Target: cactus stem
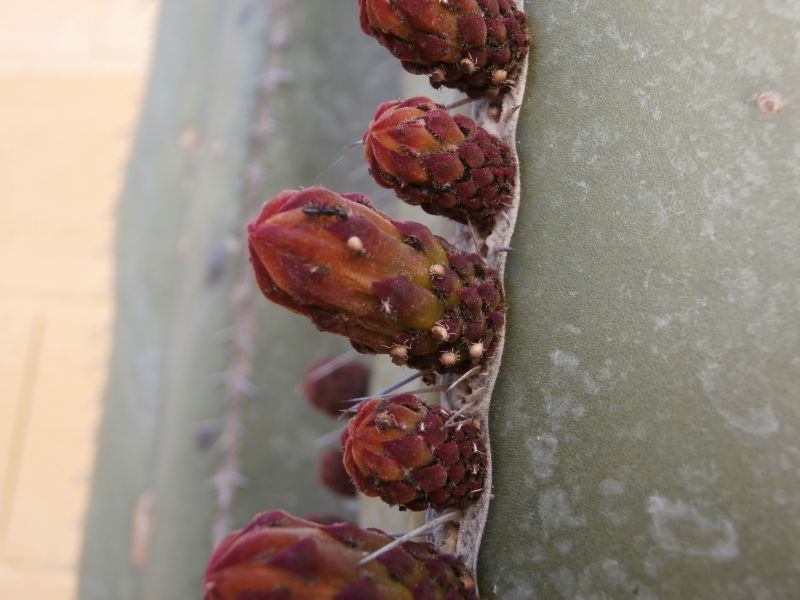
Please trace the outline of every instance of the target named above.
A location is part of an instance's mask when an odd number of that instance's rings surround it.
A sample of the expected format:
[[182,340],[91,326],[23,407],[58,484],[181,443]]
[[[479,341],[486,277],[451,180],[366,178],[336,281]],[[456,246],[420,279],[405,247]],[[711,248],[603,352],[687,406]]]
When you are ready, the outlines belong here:
[[461,511],[455,510],[444,514],[403,535],[376,551],[368,555],[359,561],[358,566],[362,566],[379,557],[389,551],[441,525],[449,522],[458,520],[461,516]]

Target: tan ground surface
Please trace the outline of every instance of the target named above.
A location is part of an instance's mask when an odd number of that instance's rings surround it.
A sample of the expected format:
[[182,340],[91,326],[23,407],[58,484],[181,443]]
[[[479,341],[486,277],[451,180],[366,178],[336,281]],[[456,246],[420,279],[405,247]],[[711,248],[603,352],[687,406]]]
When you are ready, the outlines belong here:
[[5,351],[0,354],[0,600],[66,600],[74,596],[83,515],[86,505],[113,313],[111,304],[112,246],[114,209],[140,99],[155,4],[149,0],[29,0],[0,6],[0,173],[0,341]]

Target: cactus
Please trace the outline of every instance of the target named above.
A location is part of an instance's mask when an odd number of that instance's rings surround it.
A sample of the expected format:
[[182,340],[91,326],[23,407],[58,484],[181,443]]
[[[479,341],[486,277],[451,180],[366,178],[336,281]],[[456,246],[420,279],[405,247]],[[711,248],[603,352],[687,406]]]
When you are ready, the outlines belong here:
[[[526,3],[539,46],[529,69],[536,80],[522,104],[518,146],[522,191],[517,232],[509,250],[506,277],[510,312],[504,358],[491,408],[493,498],[479,562],[481,588],[503,598],[603,596],[610,597],[791,597],[798,588],[797,468],[796,353],[797,289],[798,227],[796,139],[800,138],[795,71],[800,67],[792,45],[798,15],[787,0],[748,4],[628,3],[615,14],[594,3]],[[196,361],[193,346],[169,344],[166,331],[186,331],[213,312],[186,314],[185,305],[197,305],[198,284],[179,289],[184,302],[152,322],[132,321],[142,313],[139,280],[123,286],[118,339],[127,339],[128,354],[116,354],[110,393],[151,402],[120,401],[107,417],[95,490],[123,489],[126,510],[102,511],[93,503],[82,596],[106,598],[112,588],[122,597],[195,597],[198,577],[181,569],[194,565],[216,510],[197,501],[197,485],[217,464],[175,450],[185,437],[151,434],[160,409],[170,423],[186,421],[179,406],[152,406],[162,387],[207,405],[201,384],[187,391],[188,376],[153,380],[161,348],[183,359],[185,374],[214,370],[214,360]],[[295,67],[280,72],[310,76],[345,65],[352,78],[330,75],[349,105],[365,98],[360,85],[369,79],[354,37],[342,32],[336,9],[313,35],[275,36],[295,44],[287,54]],[[176,184],[166,187],[181,198],[174,215],[130,192],[122,206],[139,223],[161,228],[143,252],[148,257],[120,276],[143,271],[156,299],[170,295],[179,260],[167,260],[191,197]],[[109,532],[108,522],[127,525],[134,496],[152,487],[169,500],[165,514],[142,501],[134,522],[177,522],[191,509],[191,543],[165,544],[168,534],[159,527],[151,552],[143,577],[127,565],[128,531]],[[275,154],[287,153],[287,171],[321,152],[325,165],[335,153],[318,138],[337,118],[320,118],[320,127],[298,127],[300,121],[336,106],[336,93],[315,93],[290,124],[272,117],[261,127],[280,126]],[[463,71],[494,77],[476,62],[433,67],[433,40],[413,38],[410,70],[430,70],[437,83],[466,87],[470,94],[487,92],[464,84]],[[206,27],[191,29],[205,45],[219,13],[185,0],[169,4],[173,23],[191,23],[181,11],[204,10]],[[132,385],[126,377],[133,348],[150,350]],[[121,484],[110,476],[130,453],[143,455]],[[316,21],[333,2],[291,3]],[[386,3],[380,16],[391,21],[402,7],[426,5],[421,1]],[[190,224],[202,223],[213,206],[208,194],[191,215]],[[158,439],[167,454],[157,478],[151,474]],[[265,483],[254,478],[248,508],[267,494]],[[339,40],[347,46],[346,60],[324,60]],[[237,33],[240,47],[259,48],[260,36]],[[307,180],[271,182],[270,191],[320,182]],[[175,164],[187,164],[165,151],[168,182]],[[296,319],[278,334],[296,336],[303,325]],[[371,23],[366,28],[388,45],[396,43]],[[151,127],[165,136],[176,133],[156,119]],[[275,405],[256,410],[269,426]],[[194,39],[168,31],[164,43]],[[483,127],[497,115],[480,108]],[[200,79],[197,89],[226,89]],[[224,281],[215,306],[226,306]],[[247,447],[259,449],[264,440],[249,437]],[[217,70],[239,82],[257,80]],[[213,271],[195,268],[193,282]],[[136,173],[143,178],[153,171],[142,163]],[[163,60],[161,68],[190,71]],[[108,538],[127,542],[108,550]],[[264,3],[245,4],[258,15]],[[137,154],[158,154],[144,144]],[[206,54],[196,68],[209,70]],[[504,82],[521,78],[507,70]],[[194,167],[217,167],[211,159]],[[517,110],[504,100],[502,112]]]
[[797,348],[800,266],[797,141],[800,137],[800,59],[793,41],[800,16],[792,1],[705,4],[689,2],[601,4],[558,0],[525,3],[537,41],[518,130],[522,200],[506,269],[509,314],[503,361],[490,412],[494,492],[479,562],[480,589],[504,599],[600,597],[677,598],[793,597],[800,588],[800,479],[791,474],[800,466]]
[[375,38],[402,62],[403,66],[411,73],[428,74],[433,87],[445,86],[459,89],[472,97],[493,96],[507,92],[514,85],[528,50],[529,42],[526,30],[526,14],[518,10],[514,0],[359,0],[362,28],[365,33]]
[[363,403],[342,436],[345,468],[362,492],[369,496],[379,496],[389,504],[412,510],[462,508],[468,505],[482,489],[487,465],[486,451],[479,423],[435,405],[428,406],[411,394],[402,394],[385,398],[374,398]]
[[376,529],[366,530],[347,523],[323,525],[293,517],[281,510],[257,515],[248,526],[229,535],[217,548],[209,561],[204,579],[206,600],[240,600],[244,598],[273,598],[283,600],[354,600],[359,599],[382,600],[412,600],[422,598],[433,600],[477,600],[474,582],[456,557],[439,553],[428,543],[406,542],[364,565],[360,563],[366,555],[392,542],[391,537]]
[[444,107],[424,97],[415,97],[407,100],[386,102],[380,106],[364,137],[365,151],[371,173],[379,185],[395,189],[397,195],[411,204],[420,205],[426,212],[442,215],[465,224],[473,224],[483,233],[490,232],[498,211],[510,205],[516,180],[516,168],[510,149],[501,141],[464,115],[451,115]]
[[495,332],[502,326],[505,312],[501,287],[494,271],[476,254],[462,252],[419,223],[393,221],[377,211],[368,199],[359,195],[340,195],[323,188],[311,188],[301,191],[286,190],[265,204],[259,216],[248,226],[251,260],[260,289],[269,300],[310,318],[320,330],[346,335],[358,351],[390,354],[395,361],[417,368],[445,373],[463,373],[473,365],[480,364],[494,352]]
[[[319,177],[337,187],[371,181],[365,170],[353,175],[353,168],[364,164],[356,151],[345,157],[338,170],[327,169],[345,147],[363,132],[377,103],[398,95],[401,67],[369,73],[386,52],[359,32],[357,6],[345,9],[328,0],[219,2],[176,0],[163,3],[152,77],[120,205],[117,244],[117,312],[113,357],[83,551],[79,597],[84,600],[173,599],[198,598],[203,567],[216,538],[231,526],[241,526],[266,505],[281,506],[300,514],[335,511],[353,520],[345,502],[319,486],[313,440],[330,427],[330,420],[314,410],[295,393],[306,361],[341,352],[345,345],[333,336],[322,336],[303,320],[258,299],[243,244],[245,226],[263,200],[286,186],[305,184]],[[333,99],[322,109],[317,105],[320,96]],[[360,97],[348,97],[356,86]]]

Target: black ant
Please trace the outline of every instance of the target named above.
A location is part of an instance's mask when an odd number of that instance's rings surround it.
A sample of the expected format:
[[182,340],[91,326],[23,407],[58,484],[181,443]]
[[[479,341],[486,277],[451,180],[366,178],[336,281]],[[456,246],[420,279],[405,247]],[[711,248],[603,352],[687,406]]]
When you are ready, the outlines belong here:
[[302,208],[302,212],[307,215],[318,217],[336,217],[342,220],[347,220],[348,215],[344,209],[337,207],[328,207],[322,206],[310,205]]

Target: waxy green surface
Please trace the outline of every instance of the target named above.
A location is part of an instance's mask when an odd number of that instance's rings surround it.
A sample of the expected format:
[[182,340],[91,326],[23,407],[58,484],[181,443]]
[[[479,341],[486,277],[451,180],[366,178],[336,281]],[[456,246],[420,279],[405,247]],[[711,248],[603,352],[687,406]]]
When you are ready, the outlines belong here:
[[[518,131],[523,196],[505,278],[510,308],[505,352],[491,413],[495,493],[480,557],[480,589],[504,600],[543,598],[790,598],[800,589],[800,133],[800,7],[790,0],[692,2],[527,1],[536,46]],[[762,112],[753,97],[771,90],[787,100],[781,112]]]

